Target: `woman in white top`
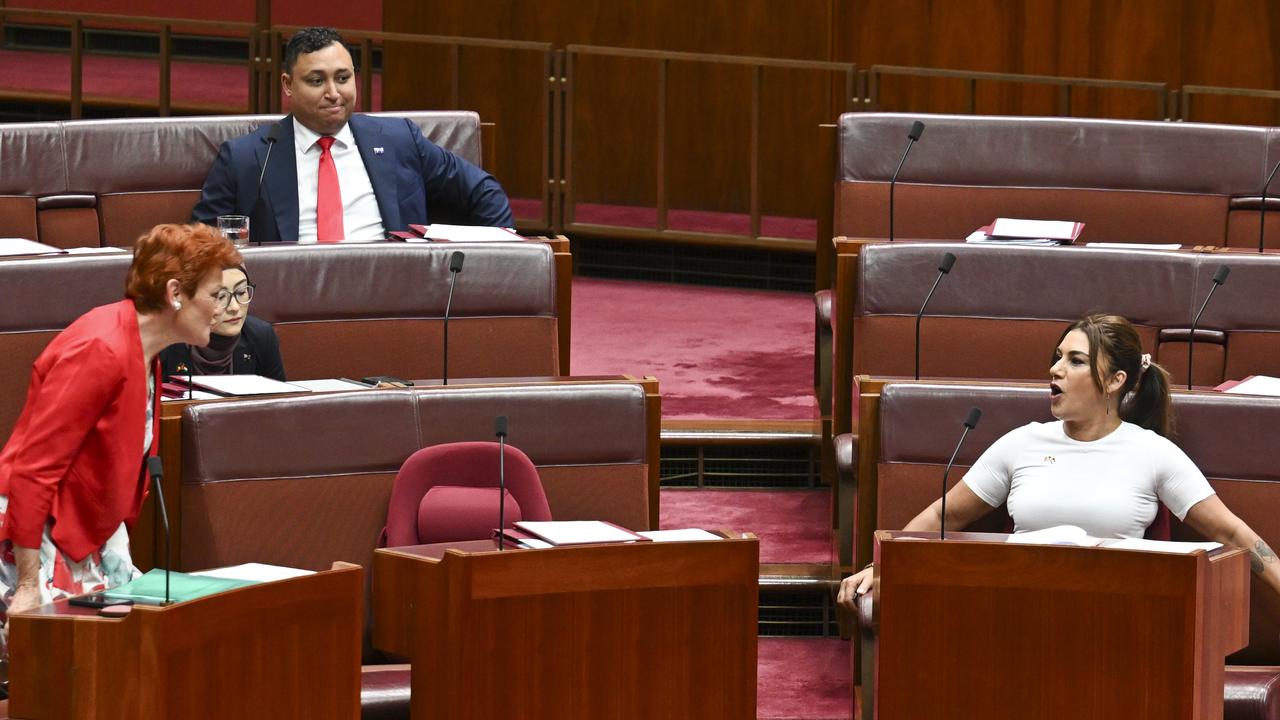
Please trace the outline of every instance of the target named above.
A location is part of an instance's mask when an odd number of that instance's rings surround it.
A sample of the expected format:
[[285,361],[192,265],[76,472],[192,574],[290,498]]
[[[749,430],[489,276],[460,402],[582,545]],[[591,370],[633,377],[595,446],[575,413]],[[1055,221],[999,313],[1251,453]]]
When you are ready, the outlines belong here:
[[[1253,572],[1280,593],[1280,566],[1272,549],[1222,503],[1196,465],[1166,437],[1172,429],[1168,373],[1142,352],[1139,335],[1127,319],[1114,315],[1091,315],[1071,325],[1061,337],[1050,368],[1051,410],[1058,422],[1029,424],[1011,431],[991,445],[960,482],[947,492],[947,527],[963,527],[1005,503],[1019,533],[1065,524],[1080,526],[1095,537],[1142,537],[1161,503],[1198,533],[1214,541],[1249,549]],[[852,609],[858,596],[867,592],[873,585],[872,565],[842,581],[838,601]],[[941,499],[920,513],[904,529],[910,531],[937,531],[941,524]]]

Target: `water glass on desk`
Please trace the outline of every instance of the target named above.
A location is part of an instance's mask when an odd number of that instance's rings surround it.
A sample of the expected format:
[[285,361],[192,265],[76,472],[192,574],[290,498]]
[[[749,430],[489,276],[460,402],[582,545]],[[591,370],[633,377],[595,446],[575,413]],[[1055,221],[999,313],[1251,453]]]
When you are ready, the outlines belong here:
[[247,247],[249,243],[250,221],[249,217],[242,215],[226,215],[217,217],[217,227],[221,234],[231,240],[237,248]]

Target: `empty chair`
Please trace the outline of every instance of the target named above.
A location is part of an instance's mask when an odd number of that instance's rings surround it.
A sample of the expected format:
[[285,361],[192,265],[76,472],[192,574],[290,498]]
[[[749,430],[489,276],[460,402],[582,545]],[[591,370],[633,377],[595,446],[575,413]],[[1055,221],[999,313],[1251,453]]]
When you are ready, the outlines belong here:
[[[402,466],[393,483],[383,544],[389,547],[490,538],[498,524],[499,502],[499,444],[492,442],[461,442],[428,447],[415,452]],[[529,458],[517,448],[507,445],[504,456],[506,493],[504,524],[508,527],[520,520],[551,520],[551,514],[537,469]]]

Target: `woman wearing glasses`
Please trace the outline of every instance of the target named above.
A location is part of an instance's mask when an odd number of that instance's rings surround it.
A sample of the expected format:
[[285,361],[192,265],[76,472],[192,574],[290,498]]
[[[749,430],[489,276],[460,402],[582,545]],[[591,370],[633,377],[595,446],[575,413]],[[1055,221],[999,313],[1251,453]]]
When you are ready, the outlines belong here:
[[255,286],[250,282],[245,268],[240,266],[222,271],[222,286],[217,297],[223,309],[222,321],[214,326],[207,346],[176,345],[165,350],[160,356],[165,376],[244,374],[258,375],[282,381],[286,379],[277,336],[270,323],[248,314],[249,305],[253,298]]
[[149,489],[144,460],[159,450],[159,352],[174,343],[207,344],[212,327],[221,321],[220,290],[223,269],[240,265],[240,254],[218,231],[203,225],[159,225],[136,242],[122,300],[89,310],[55,337],[35,361],[24,408],[0,456],[0,652],[7,656],[7,616],[63,597],[115,587],[134,576],[126,527],[132,524]]

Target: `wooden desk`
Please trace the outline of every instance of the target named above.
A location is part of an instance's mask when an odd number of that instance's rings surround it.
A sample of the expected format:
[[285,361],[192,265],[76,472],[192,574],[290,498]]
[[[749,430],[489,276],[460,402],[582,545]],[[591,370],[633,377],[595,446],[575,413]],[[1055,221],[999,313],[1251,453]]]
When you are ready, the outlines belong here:
[[374,645],[412,659],[412,717],[452,720],[466,718],[756,718],[756,691],[758,544],[754,537],[701,542],[598,545],[498,552],[491,541],[378,550],[374,562]]
[[[589,383],[618,383],[642,385],[645,389],[648,445],[650,456],[648,460],[648,496],[651,528],[658,527],[659,493],[661,400],[658,381],[652,377],[638,378],[627,376],[561,376],[563,377],[451,379],[448,387],[482,388],[542,386],[566,386]],[[183,510],[182,501],[182,425],[184,408],[193,404],[238,402],[266,397],[280,398],[284,396],[257,396],[257,398],[228,398],[192,401],[182,400],[166,401],[161,408],[160,454],[165,468],[164,491],[173,540],[172,555],[174,568],[196,570],[203,568],[188,568],[183,564],[182,543]],[[143,505],[138,519],[130,533],[132,558],[135,565],[144,571],[156,566],[164,551],[162,534],[153,532],[154,514],[153,493]],[[416,388],[440,387],[437,380],[419,380],[414,383]],[[357,394],[365,390],[352,390]]]
[[874,651],[874,690],[863,694],[878,720],[933,718],[1160,718],[1222,718],[1225,656],[1247,645],[1249,573],[1246,551],[1235,549],[1179,554],[1082,547],[1005,544],[1005,534],[948,533],[946,541],[937,541],[937,533],[876,532],[877,582],[874,613],[878,636]]
[[310,718],[329,720],[356,720],[360,713],[360,665],[362,624],[363,570],[340,562],[333,570],[284,581],[256,585],[165,607],[136,606],[124,619],[101,618],[96,611],[69,606],[65,600],[10,618],[10,717],[26,720],[170,720]]

